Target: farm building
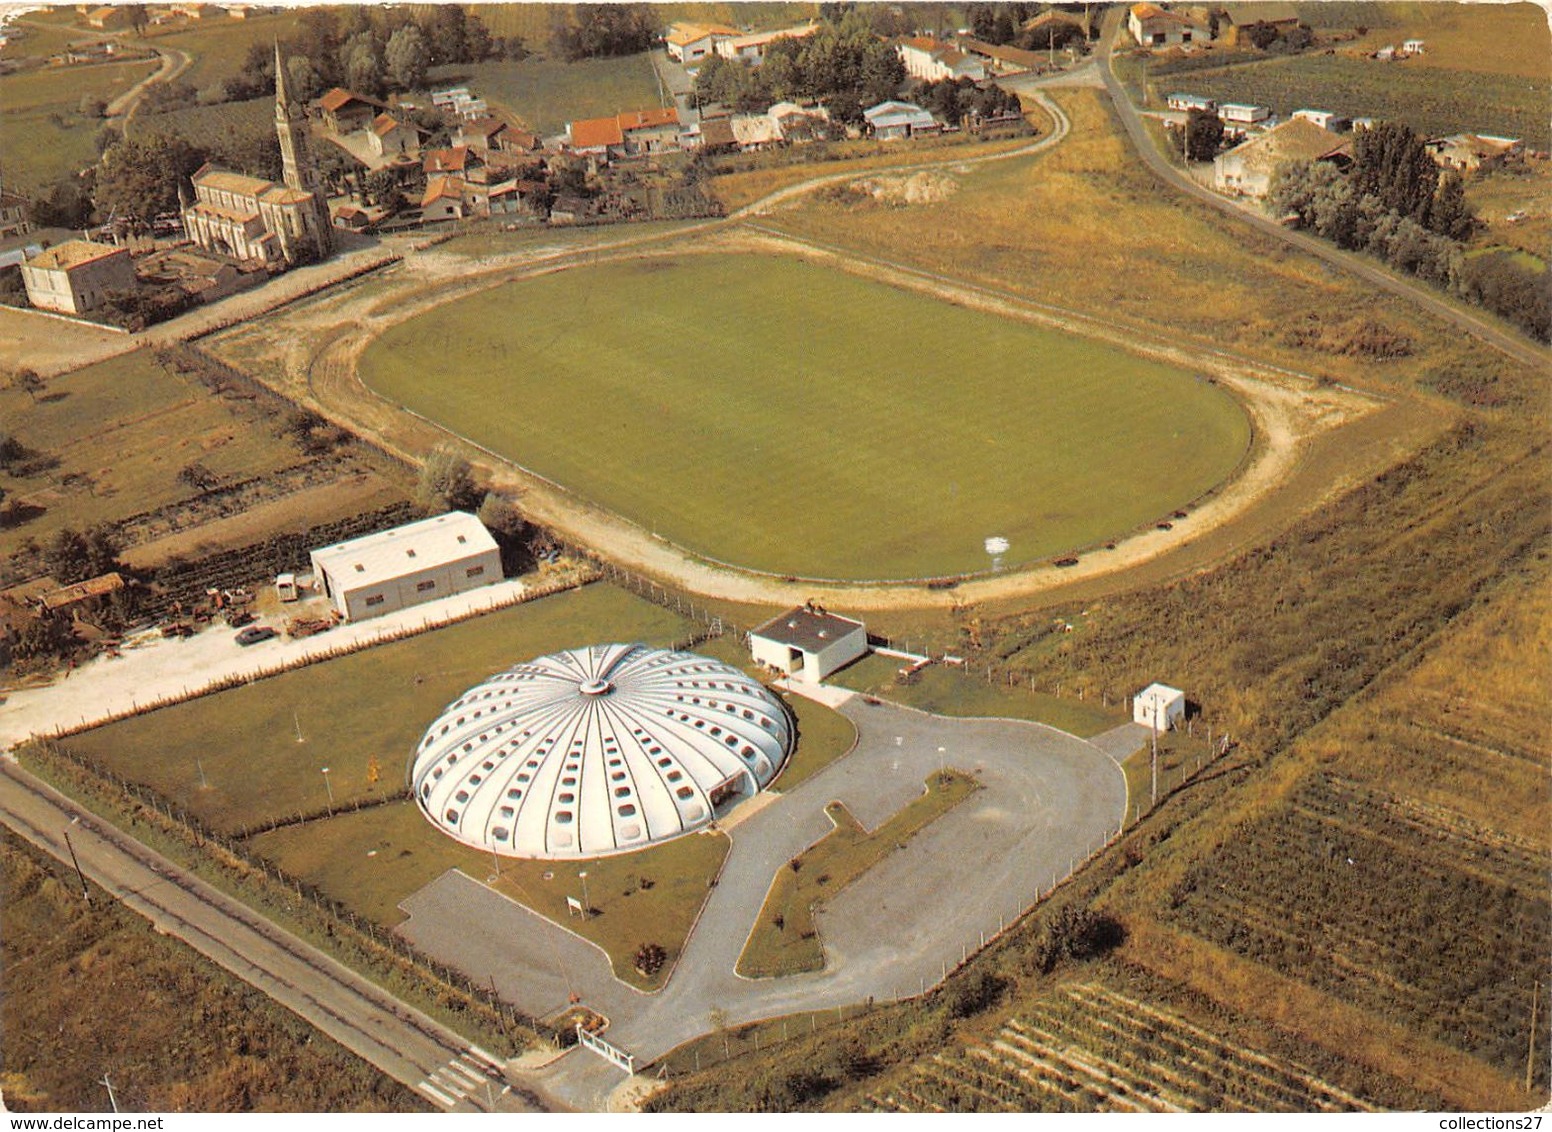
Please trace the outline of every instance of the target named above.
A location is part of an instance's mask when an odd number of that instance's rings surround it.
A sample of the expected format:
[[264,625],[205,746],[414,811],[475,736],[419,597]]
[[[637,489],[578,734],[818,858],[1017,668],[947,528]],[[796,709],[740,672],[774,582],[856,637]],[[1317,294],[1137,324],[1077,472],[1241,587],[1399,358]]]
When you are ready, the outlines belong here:
[[1258,24],[1266,24],[1282,34],[1298,27],[1300,22],[1297,7],[1292,3],[1255,3],[1237,3],[1225,5],[1219,14],[1219,38],[1228,46],[1238,46],[1249,42],[1248,29]]
[[370,128],[374,120],[379,114],[387,112],[389,107],[381,101],[335,86],[317,100],[326,129],[331,133],[342,135]]
[[137,285],[136,275],[128,249],[84,240],[68,240],[44,251],[21,264],[21,271],[29,302],[38,309],[74,314],[87,313],[102,306],[108,294],[115,291],[133,291]]
[[763,63],[767,48],[775,41],[781,39],[803,39],[812,35],[820,28],[817,22],[778,30],[735,35],[728,37],[717,36],[714,43],[715,52],[726,59],[739,61],[752,66]]
[[817,683],[869,651],[865,623],[830,613],[811,603],[781,614],[752,631],[749,636],[751,654],[755,661],[790,676]]
[[1292,119],[1214,158],[1214,186],[1220,192],[1263,199],[1270,190],[1271,181],[1278,167],[1299,161],[1331,160],[1340,163],[1347,163],[1347,142],[1344,138],[1305,119]]
[[390,613],[416,604],[494,584],[502,580],[500,553],[495,541],[478,519],[464,512],[452,512],[310,552],[313,575],[342,617],[354,621]]
[[1467,172],[1490,169],[1522,157],[1524,152],[1523,142],[1518,139],[1486,135],[1458,134],[1426,141],[1426,146],[1436,163],[1444,168]]
[[1133,700],[1133,721],[1149,727],[1155,731],[1167,731],[1185,720],[1186,702],[1183,691],[1155,682],[1137,694]]
[[793,731],[784,706],[758,682],[733,666],[701,656],[632,644],[607,644],[565,651],[520,664],[469,689],[431,724],[417,749],[410,777],[415,798],[428,820],[449,836],[486,851],[525,858],[558,859],[599,856],[639,849],[700,829],[737,801],[755,795],[775,778],[792,747]]
[[937,133],[941,128],[931,114],[919,106],[901,101],[891,100],[879,104],[864,111],[864,117],[874,137],[880,140],[906,139],[924,134]]
[[411,155],[420,149],[420,132],[415,126],[400,121],[385,111],[372,120],[366,135],[368,147],[377,157],[388,159]]

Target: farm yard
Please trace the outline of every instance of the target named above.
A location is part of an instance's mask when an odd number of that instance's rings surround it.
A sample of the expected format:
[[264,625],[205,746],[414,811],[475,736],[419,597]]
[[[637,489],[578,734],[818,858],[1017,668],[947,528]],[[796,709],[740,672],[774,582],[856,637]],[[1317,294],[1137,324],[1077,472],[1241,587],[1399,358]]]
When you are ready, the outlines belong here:
[[[695,256],[605,263],[519,281],[440,307],[388,330],[363,355],[359,370],[368,386],[673,541],[710,557],[773,573],[846,578],[926,577],[983,570],[991,564],[983,544],[992,535],[1010,540],[1007,565],[1023,564],[1150,525],[1227,480],[1246,453],[1251,434],[1245,412],[1225,391],[1179,370],[1082,338],[994,317],[786,257]],[[909,356],[879,347],[903,333],[914,343]]]

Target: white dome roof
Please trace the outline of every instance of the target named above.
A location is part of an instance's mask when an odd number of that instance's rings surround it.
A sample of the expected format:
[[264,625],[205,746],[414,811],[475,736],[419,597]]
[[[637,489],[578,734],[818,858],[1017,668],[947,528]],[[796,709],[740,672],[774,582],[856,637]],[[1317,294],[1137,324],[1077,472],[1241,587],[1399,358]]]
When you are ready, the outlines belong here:
[[417,750],[411,775],[414,796],[429,820],[455,839],[488,851],[528,858],[590,857],[639,848],[690,832],[708,823],[725,799],[754,795],[775,777],[793,743],[787,710],[763,685],[735,667],[697,655],[627,644],[609,644],[558,653],[520,664],[468,690],[429,727]]

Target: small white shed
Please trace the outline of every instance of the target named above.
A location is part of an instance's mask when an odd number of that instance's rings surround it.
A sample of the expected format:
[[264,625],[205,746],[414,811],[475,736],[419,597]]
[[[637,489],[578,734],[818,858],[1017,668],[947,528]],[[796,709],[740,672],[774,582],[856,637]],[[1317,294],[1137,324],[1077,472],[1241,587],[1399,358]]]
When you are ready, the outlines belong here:
[[868,651],[867,633],[863,622],[839,616],[811,603],[784,613],[753,630],[749,637],[751,653],[755,661],[795,678],[816,683]]
[[1136,695],[1133,701],[1133,721],[1149,727],[1155,731],[1167,731],[1185,720],[1186,700],[1183,691],[1158,683],[1153,683]]

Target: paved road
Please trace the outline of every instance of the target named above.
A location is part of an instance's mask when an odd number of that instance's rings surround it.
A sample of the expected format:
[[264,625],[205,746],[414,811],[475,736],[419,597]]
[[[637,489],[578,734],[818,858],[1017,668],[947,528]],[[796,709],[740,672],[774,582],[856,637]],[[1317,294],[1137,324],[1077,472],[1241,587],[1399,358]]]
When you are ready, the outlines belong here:
[[536,1096],[508,1086],[500,1065],[457,1035],[290,934],[111,827],[83,815],[83,810],[21,769],[10,756],[0,757],[0,821],[42,850],[67,863],[66,831],[85,874],[125,905],[288,1008],[356,1054],[443,1109],[462,1111],[543,1111]]
[[[449,873],[404,903],[412,918],[400,930],[420,947],[480,979],[494,978],[505,997],[535,1014],[557,1009],[571,992],[612,1020],[608,1037],[645,1063],[712,1029],[711,1010],[720,1008],[729,1024],[864,1001],[909,997],[934,984],[1111,838],[1127,805],[1125,779],[1110,755],[1091,744],[1040,725],[1014,721],[949,719],[854,696],[840,708],[859,728],[856,750],[736,826],[725,867],[666,989],[648,996],[614,979],[601,950],[458,873]],[[829,902],[818,921],[828,963],[820,973],[756,981],[739,976],[734,968],[773,878],[786,861],[831,831],[824,805],[839,798],[865,827],[874,828],[922,792],[923,780],[943,765],[968,771],[983,787]],[[597,1076],[588,1058],[571,1054],[542,1077],[547,1090],[585,1108],[599,1103],[573,1075]]]
[[[1141,116],[1114,73],[1112,50],[1106,50],[1101,70],[1109,96],[1134,148],[1153,172],[1172,187],[1260,231],[1345,270],[1420,307],[1518,361],[1544,371],[1552,362],[1552,352],[1442,299],[1435,291],[1391,272],[1373,260],[1344,251],[1323,240],[1282,225],[1193,181],[1160,153],[1143,126]],[[1120,26],[1119,15],[1112,15],[1110,40],[1112,49]]]

